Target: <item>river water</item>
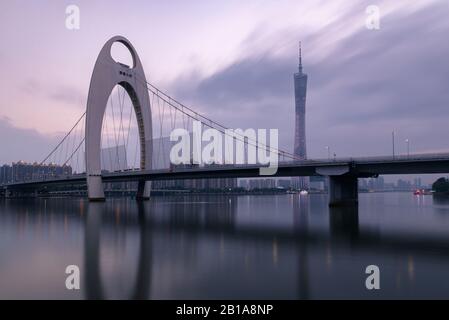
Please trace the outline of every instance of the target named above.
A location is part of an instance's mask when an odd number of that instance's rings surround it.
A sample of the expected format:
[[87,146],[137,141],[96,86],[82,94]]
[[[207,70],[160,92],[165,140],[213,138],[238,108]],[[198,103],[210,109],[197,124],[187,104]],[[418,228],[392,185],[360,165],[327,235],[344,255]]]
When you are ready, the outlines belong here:
[[[328,209],[326,195],[252,195],[234,196],[216,195],[154,197],[145,203],[123,198],[108,199],[105,203],[92,203],[76,198],[13,200],[0,200],[0,299],[85,299],[90,298],[125,299],[310,299],[449,298],[449,199],[414,195],[410,193],[360,193],[359,208]],[[367,290],[365,268],[371,264],[379,267],[380,290]],[[80,290],[66,289],[66,268],[71,264],[80,269]]]

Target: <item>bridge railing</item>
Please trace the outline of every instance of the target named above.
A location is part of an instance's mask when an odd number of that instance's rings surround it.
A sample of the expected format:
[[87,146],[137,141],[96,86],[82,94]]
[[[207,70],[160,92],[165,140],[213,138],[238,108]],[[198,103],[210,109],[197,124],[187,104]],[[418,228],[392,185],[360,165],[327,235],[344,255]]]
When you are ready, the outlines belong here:
[[[332,158],[325,158],[298,160],[280,161],[278,164],[279,167],[293,165],[304,165],[304,166],[317,164],[324,165],[338,165],[350,163],[371,163],[394,162],[407,162],[449,160],[449,153],[424,153],[420,154],[381,156]],[[207,171],[213,169],[234,169],[257,168],[264,167],[267,165],[241,164],[236,165],[224,164],[217,164],[209,164],[206,166],[197,166],[193,167],[188,165],[184,166],[175,166],[165,169],[149,170],[155,173],[180,172],[203,171]],[[6,183],[0,184],[0,186],[5,187],[9,185],[15,185],[23,183],[36,183],[50,181],[79,178],[84,178],[86,173],[79,173],[79,174],[55,176],[47,176],[37,179],[30,179],[22,181],[15,181],[11,183]],[[110,175],[128,173],[138,173],[142,171],[139,169],[127,169],[113,172],[104,171],[103,174]]]

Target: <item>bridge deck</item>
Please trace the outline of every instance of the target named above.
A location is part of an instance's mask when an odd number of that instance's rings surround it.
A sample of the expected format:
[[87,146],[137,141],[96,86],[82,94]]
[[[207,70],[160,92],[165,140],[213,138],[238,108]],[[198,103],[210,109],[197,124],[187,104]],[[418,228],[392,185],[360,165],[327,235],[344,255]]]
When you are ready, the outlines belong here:
[[[275,175],[261,177],[283,177],[302,176],[335,175],[347,173],[359,177],[367,177],[385,174],[418,174],[449,173],[449,153],[442,154],[429,154],[409,156],[350,158],[330,160],[326,159],[309,160],[290,162],[282,162],[278,164],[278,169]],[[116,172],[105,172],[102,176],[104,182],[140,181],[145,180],[151,181],[162,180],[185,179],[230,178],[260,177],[260,171],[261,165],[212,165],[205,167],[190,167],[156,170],[131,170]],[[85,174],[50,179],[10,183],[1,186],[5,189],[33,189],[48,185],[67,185],[83,184],[87,181]]]

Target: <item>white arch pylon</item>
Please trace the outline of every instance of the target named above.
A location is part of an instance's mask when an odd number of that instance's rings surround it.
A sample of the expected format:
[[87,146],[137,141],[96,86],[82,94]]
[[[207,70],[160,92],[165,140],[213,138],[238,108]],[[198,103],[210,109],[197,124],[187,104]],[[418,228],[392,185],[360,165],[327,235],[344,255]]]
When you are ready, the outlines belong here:
[[[105,198],[101,175],[101,136],[102,124],[109,96],[116,85],[122,86],[131,98],[137,119],[140,148],[140,169],[151,169],[152,153],[152,127],[151,106],[142,64],[132,44],[125,38],[121,36],[115,36],[106,42],[99,54],[92,75],[89,90],[87,104],[85,143],[86,150],[85,154],[88,195],[90,201],[103,201]],[[116,42],[122,43],[130,51],[134,66],[129,67],[114,60],[111,55],[111,47]],[[136,199],[149,199],[151,186],[149,182],[139,181]]]

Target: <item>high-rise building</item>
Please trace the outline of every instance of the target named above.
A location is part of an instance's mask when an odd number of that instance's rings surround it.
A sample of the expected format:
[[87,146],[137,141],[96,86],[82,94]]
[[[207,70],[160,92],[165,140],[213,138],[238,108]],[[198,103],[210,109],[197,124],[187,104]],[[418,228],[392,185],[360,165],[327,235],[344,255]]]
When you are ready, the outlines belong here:
[[73,174],[71,166],[67,165],[62,166],[54,164],[49,164],[29,163],[22,161],[18,162],[14,163],[13,162],[11,166],[7,165],[0,166],[0,183],[4,183],[19,182],[43,179],[64,177],[69,176]]
[[286,189],[289,189],[291,186],[291,180],[289,179],[279,179],[277,182],[278,187]]
[[309,187],[312,191],[313,190],[323,191],[327,189],[327,181],[326,177],[322,176],[311,176],[309,179]]
[[[154,181],[152,184],[152,189],[178,189],[201,190],[214,189],[212,190],[223,189],[237,188],[237,178],[218,178],[216,179],[193,179],[171,180]],[[174,141],[170,141],[170,137],[163,137],[161,138],[157,138],[153,140],[153,147],[152,168],[155,169],[184,168],[188,168],[214,166],[216,165],[225,166],[224,164],[187,164],[173,165],[170,161],[170,154],[171,148],[178,142]],[[190,132],[190,143],[193,144],[193,137]],[[223,154],[225,153],[224,144],[223,145]]]
[[13,174],[12,167],[6,164],[0,167],[0,183],[9,183],[13,182]]
[[[294,74],[295,107],[295,125],[294,148],[294,155],[299,160],[304,160],[307,158],[306,145],[306,103],[307,81],[308,79],[307,74],[303,73],[301,49],[301,43],[299,43],[299,59],[298,72]],[[308,177],[299,177],[293,179],[293,183],[294,187],[302,189],[308,189],[309,181]]]
[[241,189],[242,188],[246,190],[248,189],[249,184],[247,179],[241,179],[238,181],[238,185]]
[[126,149],[125,145],[121,145],[117,146],[111,147],[101,149],[101,166],[102,170],[105,170],[111,172],[117,171],[121,171],[129,169],[127,161],[127,156]]

